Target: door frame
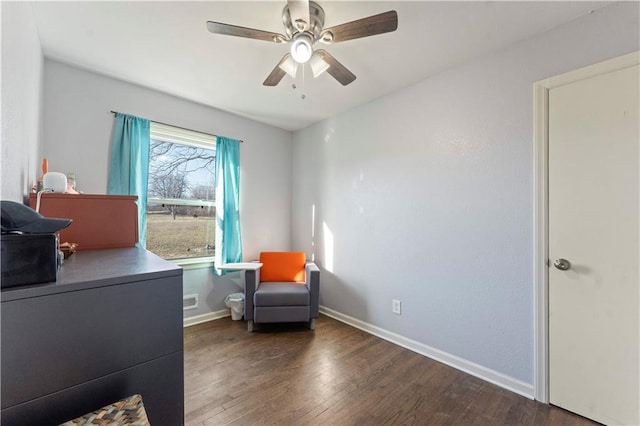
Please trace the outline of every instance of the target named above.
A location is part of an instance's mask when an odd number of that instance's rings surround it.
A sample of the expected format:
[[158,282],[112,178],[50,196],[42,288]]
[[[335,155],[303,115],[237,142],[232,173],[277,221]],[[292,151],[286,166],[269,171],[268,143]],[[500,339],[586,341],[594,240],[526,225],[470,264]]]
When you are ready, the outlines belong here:
[[560,86],[633,66],[640,64],[640,50],[632,53],[542,80],[533,84],[534,110],[534,262],[534,399],[544,403],[549,403],[549,357],[548,338],[549,334],[548,315],[548,283],[548,179],[548,104],[549,90]]

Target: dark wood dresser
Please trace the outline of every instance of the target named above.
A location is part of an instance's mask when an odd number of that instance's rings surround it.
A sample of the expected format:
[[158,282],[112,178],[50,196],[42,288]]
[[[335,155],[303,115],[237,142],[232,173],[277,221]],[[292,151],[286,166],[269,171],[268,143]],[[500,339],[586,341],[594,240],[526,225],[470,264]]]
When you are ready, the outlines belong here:
[[55,425],[82,415],[131,395],[140,394],[152,426],[184,424],[182,269],[145,250],[129,248],[78,252],[65,261],[54,283],[6,289],[1,292],[1,355],[1,404],[0,421],[3,426],[18,425]]

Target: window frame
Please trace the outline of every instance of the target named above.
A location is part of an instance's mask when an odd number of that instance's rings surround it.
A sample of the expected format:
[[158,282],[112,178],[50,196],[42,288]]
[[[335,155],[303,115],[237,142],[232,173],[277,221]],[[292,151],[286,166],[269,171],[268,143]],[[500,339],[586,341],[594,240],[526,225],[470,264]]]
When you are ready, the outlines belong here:
[[[210,150],[216,152],[216,136],[179,127],[151,121],[150,124],[150,141],[160,141],[175,144]],[[177,206],[200,207],[216,207],[215,192],[214,193],[214,200],[180,199],[173,198],[153,197],[149,196],[149,184],[147,184],[147,206],[168,204]],[[183,269],[192,269],[205,268],[213,266],[215,254],[210,256],[204,256],[170,259],[162,258],[168,261],[183,267]]]

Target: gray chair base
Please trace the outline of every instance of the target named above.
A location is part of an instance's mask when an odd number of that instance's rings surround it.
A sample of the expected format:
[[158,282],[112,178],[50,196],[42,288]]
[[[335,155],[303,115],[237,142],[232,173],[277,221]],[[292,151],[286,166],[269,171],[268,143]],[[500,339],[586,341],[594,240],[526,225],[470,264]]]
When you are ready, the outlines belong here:
[[[253,332],[254,330],[255,325],[253,320],[248,320],[247,323],[247,328],[248,332]],[[316,326],[316,319],[312,319],[310,320],[309,321],[309,329],[311,330],[315,330]]]

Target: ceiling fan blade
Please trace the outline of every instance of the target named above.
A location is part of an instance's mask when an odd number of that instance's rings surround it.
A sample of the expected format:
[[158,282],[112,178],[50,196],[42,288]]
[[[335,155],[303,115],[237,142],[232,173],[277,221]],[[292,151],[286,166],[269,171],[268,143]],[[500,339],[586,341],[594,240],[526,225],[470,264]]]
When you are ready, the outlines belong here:
[[309,29],[310,21],[309,0],[288,0],[289,13],[291,17],[291,21],[294,25],[300,32],[305,31]]
[[282,79],[287,73],[282,69],[281,65],[287,61],[291,57],[291,53],[286,53],[288,54],[284,55],[263,83],[264,86],[277,86]]
[[244,27],[210,21],[207,21],[207,28],[209,32],[217,34],[234,36],[260,40],[279,43],[287,41],[287,38],[281,34]]
[[330,44],[385,33],[395,31],[398,26],[397,12],[393,10],[387,12],[339,25],[323,30],[320,36],[320,41]]
[[324,49],[315,50],[330,67],[326,71],[344,86],[348,85],[356,79],[356,76],[337,60]]

